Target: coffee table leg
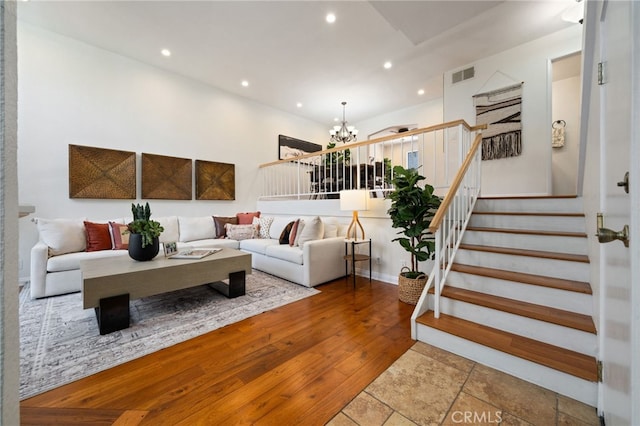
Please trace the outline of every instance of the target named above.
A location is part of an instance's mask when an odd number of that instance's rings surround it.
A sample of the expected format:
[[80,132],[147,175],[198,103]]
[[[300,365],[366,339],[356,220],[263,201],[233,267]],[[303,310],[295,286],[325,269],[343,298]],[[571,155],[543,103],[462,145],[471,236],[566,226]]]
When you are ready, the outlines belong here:
[[121,295],[100,299],[99,306],[95,308],[96,315],[101,335],[112,333],[112,332],[124,329],[129,327],[129,293]]
[[222,281],[210,283],[209,286],[213,288],[229,298],[234,298],[245,295],[246,289],[246,274],[244,270],[241,271],[229,273],[229,283],[228,285]]

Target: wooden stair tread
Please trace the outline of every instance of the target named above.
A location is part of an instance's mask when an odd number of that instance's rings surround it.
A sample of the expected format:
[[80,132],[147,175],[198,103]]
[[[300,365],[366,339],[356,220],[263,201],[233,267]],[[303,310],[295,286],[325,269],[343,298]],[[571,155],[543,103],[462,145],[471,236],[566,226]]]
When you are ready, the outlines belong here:
[[434,318],[432,310],[417,318],[418,323],[512,355],[592,382],[597,381],[597,363],[594,357],[579,353],[521,336],[447,315],[441,314],[439,319]]
[[570,280],[518,272],[491,268],[454,263],[451,269],[453,271],[470,274],[533,285],[569,291],[586,294],[592,294],[592,290],[589,283],[585,282]]
[[551,252],[535,250],[488,246],[467,244],[460,244],[459,248],[468,250],[481,251],[495,253],[513,255],[535,257],[550,259],[589,263],[589,258],[585,255]]
[[587,238],[587,233],[577,232],[553,231],[530,230],[520,229],[498,228],[478,227],[469,226],[465,229],[470,231],[485,232],[506,233],[515,234],[534,235],[547,236],[557,236],[568,237]]
[[[445,286],[442,290],[441,296],[456,300],[505,312],[574,329],[595,334],[596,330],[592,318],[587,315],[572,312],[550,307],[478,292],[450,286]],[[429,289],[429,293],[433,294],[433,287]]]
[[503,211],[478,211],[474,210],[472,214],[483,215],[495,215],[518,216],[543,216],[566,217],[584,217],[584,214],[576,212],[575,213],[565,212],[525,212]]

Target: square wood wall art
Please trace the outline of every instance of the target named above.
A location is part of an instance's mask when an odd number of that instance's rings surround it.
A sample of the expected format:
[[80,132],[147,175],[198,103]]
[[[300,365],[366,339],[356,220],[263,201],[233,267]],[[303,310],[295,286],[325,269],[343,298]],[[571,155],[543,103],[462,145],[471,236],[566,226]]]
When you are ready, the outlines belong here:
[[75,145],[69,144],[69,198],[78,198],[119,199],[136,199],[136,152],[123,151],[108,149]]
[[188,200],[192,199],[192,160],[188,159],[166,156],[152,154],[142,153],[141,169],[142,179],[142,199],[159,199]]
[[233,164],[196,160],[195,164],[196,186],[196,200],[235,200],[235,165]]

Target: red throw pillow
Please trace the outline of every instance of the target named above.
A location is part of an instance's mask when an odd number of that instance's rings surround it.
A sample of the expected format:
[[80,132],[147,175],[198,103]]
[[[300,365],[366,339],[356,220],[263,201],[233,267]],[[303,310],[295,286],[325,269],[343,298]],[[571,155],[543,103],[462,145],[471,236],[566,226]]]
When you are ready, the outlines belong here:
[[123,224],[113,223],[115,222],[108,222],[111,229],[111,233],[113,237],[113,250],[128,250],[129,234],[127,225]]
[[294,223],[291,229],[289,236],[289,245],[292,246],[294,245],[300,222],[300,219],[297,219]]
[[111,242],[111,238],[109,230],[109,225],[106,223],[96,223],[84,221],[84,223],[86,234],[86,252],[105,250],[110,250],[112,246]]
[[260,218],[260,213],[258,210],[257,212],[237,213],[236,216],[238,219],[238,224],[241,225],[252,224],[253,222],[253,218],[256,217]]

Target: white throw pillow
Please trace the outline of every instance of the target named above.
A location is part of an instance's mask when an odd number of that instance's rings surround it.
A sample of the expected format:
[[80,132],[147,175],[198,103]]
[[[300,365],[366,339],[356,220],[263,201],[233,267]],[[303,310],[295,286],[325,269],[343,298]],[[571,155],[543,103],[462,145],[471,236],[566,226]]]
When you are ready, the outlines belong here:
[[86,250],[86,236],[84,222],[87,218],[77,219],[45,219],[39,218],[36,220],[40,238],[49,248],[49,255],[52,256],[75,252],[80,252]]
[[157,218],[152,216],[151,219],[157,221],[164,229],[159,238],[160,243],[171,242],[177,242],[179,239],[179,229],[178,220],[177,216],[161,217]]
[[259,238],[267,239],[271,238],[270,235],[270,228],[274,220],[274,217],[254,217],[252,225],[258,225],[259,234]]
[[330,238],[338,236],[338,229],[339,225],[337,219],[334,217],[330,217],[326,218],[321,218],[324,225],[324,233],[323,238]]
[[306,219],[304,222],[304,226],[299,234],[298,232],[299,237],[297,237],[297,245],[301,247],[307,242],[309,241],[322,239],[324,234],[324,225],[320,217],[316,216],[311,219]]
[[257,226],[252,224],[248,225],[243,225],[225,224],[227,238],[239,241],[247,239],[252,239],[258,237],[258,231]]
[[179,233],[180,237],[179,241],[184,242],[216,238],[215,224],[212,216],[196,217],[184,217],[180,216],[178,219],[179,225]]

